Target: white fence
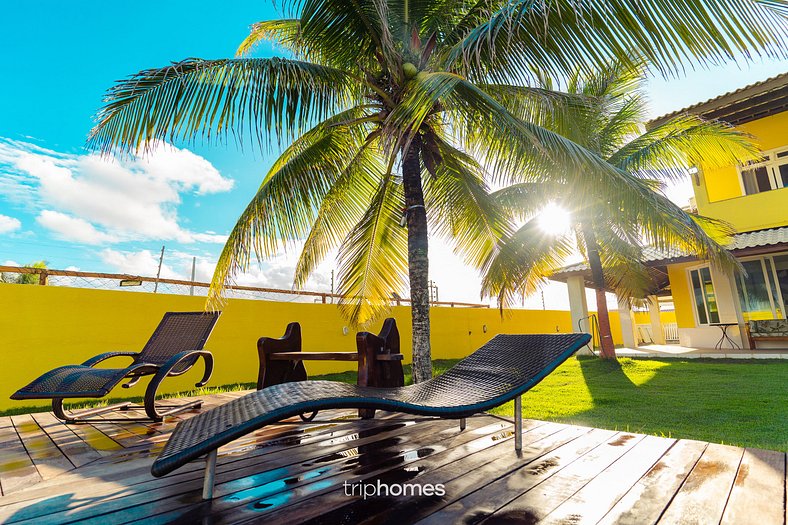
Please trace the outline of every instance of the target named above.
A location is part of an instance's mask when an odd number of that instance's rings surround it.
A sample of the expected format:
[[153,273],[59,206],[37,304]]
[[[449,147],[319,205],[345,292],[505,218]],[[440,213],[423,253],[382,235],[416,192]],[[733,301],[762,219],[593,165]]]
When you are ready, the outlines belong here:
[[[636,334],[639,343],[646,344],[651,344],[655,342],[652,334],[652,329],[650,324],[636,324],[635,328],[636,330]],[[678,343],[679,339],[677,323],[663,323],[662,328],[663,336],[666,343]]]

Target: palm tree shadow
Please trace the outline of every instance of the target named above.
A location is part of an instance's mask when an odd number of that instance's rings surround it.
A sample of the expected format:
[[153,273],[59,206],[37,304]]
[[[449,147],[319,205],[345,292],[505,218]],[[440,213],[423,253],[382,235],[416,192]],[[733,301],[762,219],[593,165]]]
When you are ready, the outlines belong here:
[[[621,364],[618,360],[612,360],[593,358],[579,358],[581,372],[596,407],[597,406],[618,401],[620,393],[627,393],[636,396],[640,387],[633,382],[624,371]],[[616,396],[611,396],[611,392],[615,392]]]

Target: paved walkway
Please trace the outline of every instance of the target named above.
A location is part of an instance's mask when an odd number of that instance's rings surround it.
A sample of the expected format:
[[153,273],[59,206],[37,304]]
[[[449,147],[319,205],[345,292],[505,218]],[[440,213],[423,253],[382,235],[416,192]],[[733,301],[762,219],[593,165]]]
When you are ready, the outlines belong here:
[[724,349],[683,347],[678,345],[657,345],[653,344],[638,347],[634,349],[630,348],[616,348],[617,356],[632,357],[686,358],[720,358],[743,359],[788,359],[788,348],[764,349],[755,350],[723,348]]

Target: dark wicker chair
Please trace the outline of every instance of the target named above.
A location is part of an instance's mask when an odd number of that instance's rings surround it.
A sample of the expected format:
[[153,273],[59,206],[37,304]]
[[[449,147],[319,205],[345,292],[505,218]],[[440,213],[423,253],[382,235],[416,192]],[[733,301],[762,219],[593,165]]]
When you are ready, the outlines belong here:
[[179,423],[151,469],[153,476],[162,476],[207,453],[203,498],[212,499],[214,473],[218,448],[266,425],[306,412],[334,408],[353,408],[376,409],[447,418],[460,419],[460,428],[464,430],[464,417],[491,409],[515,398],[515,447],[519,451],[522,445],[521,395],[539,382],[586,343],[591,337],[587,334],[541,334],[537,335],[498,335],[478,350],[443,374],[425,382],[397,388],[376,388],[329,381],[306,381],[277,384],[234,400]]
[[[65,412],[62,400],[69,398],[102,398],[124,379],[130,379],[123,387],[128,388],[137,383],[143,376],[153,376],[147,387],[144,403],[147,418],[129,418],[114,420],[123,422],[145,420],[162,421],[165,416],[201,406],[201,401],[197,400],[175,406],[157,407],[155,401],[157,390],[164,378],[184,374],[202,357],[205,363],[204,377],[195,386],[200,387],[205,385],[211,376],[213,368],[212,354],[204,346],[221,312],[167,312],[141,352],[119,351],[102,353],[86,361],[81,365],[62,366],[46,373],[13,394],[10,399],[18,400],[39,399],[51,399],[54,415],[67,423],[85,422],[91,417],[114,410],[125,410],[131,408],[143,408],[124,403],[73,413]],[[94,368],[95,365],[107,359],[120,356],[129,357],[134,361],[125,368]]]

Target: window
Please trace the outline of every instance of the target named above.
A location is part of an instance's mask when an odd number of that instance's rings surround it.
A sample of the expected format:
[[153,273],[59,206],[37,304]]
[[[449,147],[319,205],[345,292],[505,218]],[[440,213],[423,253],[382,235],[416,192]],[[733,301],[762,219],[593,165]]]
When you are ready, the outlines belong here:
[[741,178],[743,190],[745,195],[749,195],[781,188],[788,187],[788,148],[782,148],[765,152],[762,158],[739,167],[739,173]]
[[716,297],[711,277],[709,267],[695,269],[690,271],[690,278],[697,315],[698,323],[704,325],[719,322],[719,315],[717,307]]
[[785,305],[788,300],[788,255],[776,255],[741,261],[747,275],[739,274],[737,278],[737,287],[743,315],[745,320],[778,319],[785,317]]

